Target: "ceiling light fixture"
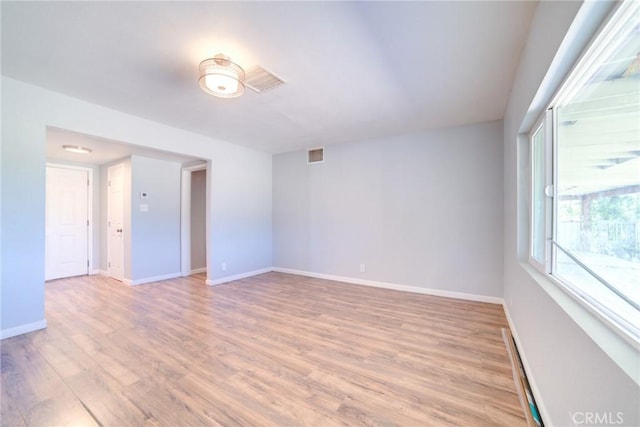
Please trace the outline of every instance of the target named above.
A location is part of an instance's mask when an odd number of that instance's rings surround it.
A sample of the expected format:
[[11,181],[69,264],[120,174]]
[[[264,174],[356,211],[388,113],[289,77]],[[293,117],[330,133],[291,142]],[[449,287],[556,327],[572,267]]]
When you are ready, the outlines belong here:
[[241,96],[244,92],[245,88],[244,82],[245,78],[244,70],[237,64],[231,61],[229,57],[223,54],[218,54],[211,58],[207,59],[201,62],[199,66],[199,83],[201,88],[206,92],[217,97],[226,98],[233,98]]
[[88,154],[92,152],[93,151],[89,148],[84,147],[80,146],[70,145],[62,145],[63,149],[70,152],[81,154]]

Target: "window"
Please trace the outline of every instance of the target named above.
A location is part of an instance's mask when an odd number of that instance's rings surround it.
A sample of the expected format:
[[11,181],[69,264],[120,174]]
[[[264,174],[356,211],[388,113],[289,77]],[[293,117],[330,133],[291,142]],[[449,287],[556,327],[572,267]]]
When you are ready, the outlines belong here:
[[638,2],[628,1],[623,3],[571,73],[530,136],[531,154],[531,193],[530,260],[559,283],[636,339],[640,341],[640,29],[637,23],[640,7]]
[[533,134],[531,138],[532,180],[532,209],[531,216],[532,220],[531,231],[531,257],[533,262],[539,266],[544,266],[544,246],[546,238],[545,227],[545,196],[544,192],[546,187],[545,160],[545,151],[544,124],[541,124]]

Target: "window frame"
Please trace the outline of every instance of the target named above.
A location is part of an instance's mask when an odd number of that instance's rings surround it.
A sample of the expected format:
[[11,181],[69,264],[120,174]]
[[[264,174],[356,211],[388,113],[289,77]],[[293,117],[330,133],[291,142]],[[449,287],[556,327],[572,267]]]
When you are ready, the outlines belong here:
[[[553,142],[548,138],[553,126],[549,126],[549,109],[545,111],[536,122],[529,135],[529,146],[530,171],[529,178],[530,182],[529,191],[529,198],[530,202],[529,215],[530,222],[529,233],[529,246],[528,250],[529,262],[538,270],[543,273],[550,273],[550,240],[552,236],[552,224],[549,222],[552,220],[553,200],[545,194],[550,185],[553,186],[553,169],[551,148]],[[535,241],[533,222],[534,224],[535,206],[534,192],[535,186],[535,175],[536,171],[534,166],[535,156],[534,138],[540,130],[543,136],[542,144],[543,156],[543,193],[542,197],[543,205],[543,214],[544,218],[543,223],[543,252],[542,261],[538,260],[534,255],[534,239]]]
[[[575,65],[569,72],[553,96],[542,114],[537,118],[528,135],[529,151],[529,172],[528,198],[530,202],[528,232],[528,261],[530,265],[543,274],[554,284],[603,321],[604,324],[638,348],[640,348],[640,325],[635,325],[619,315],[607,304],[602,303],[578,286],[555,274],[559,250],[556,246],[558,226],[557,228],[559,205],[557,184],[558,180],[558,150],[557,107],[572,96],[589,79],[593,64],[599,59],[604,52],[614,49],[618,43],[610,43],[622,30],[624,24],[633,17],[634,7],[636,12],[640,11],[640,7],[627,0],[620,5],[586,48]],[[545,213],[544,223],[545,243],[543,247],[543,263],[533,256],[534,232],[534,187],[535,183],[534,152],[534,137],[542,127],[544,131],[544,183],[543,209]],[[588,267],[587,273],[592,274]]]

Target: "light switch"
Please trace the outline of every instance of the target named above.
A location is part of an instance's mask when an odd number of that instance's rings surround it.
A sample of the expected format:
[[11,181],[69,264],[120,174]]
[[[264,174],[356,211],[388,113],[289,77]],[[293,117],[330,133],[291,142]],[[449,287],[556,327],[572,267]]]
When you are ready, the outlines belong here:
[[140,204],[139,207],[140,212],[148,212],[149,210],[149,205],[147,204]]

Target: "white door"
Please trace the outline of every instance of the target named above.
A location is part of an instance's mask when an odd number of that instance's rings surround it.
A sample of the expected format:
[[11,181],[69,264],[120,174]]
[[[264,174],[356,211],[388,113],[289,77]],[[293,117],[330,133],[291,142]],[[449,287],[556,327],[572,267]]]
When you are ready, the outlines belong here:
[[120,164],[109,167],[108,172],[108,249],[108,263],[107,267],[108,275],[113,278],[122,281],[124,277],[123,271],[124,257],[123,225],[124,213],[124,164]]
[[88,171],[84,170],[47,166],[46,171],[46,251],[45,280],[88,274],[88,193],[89,189]]

